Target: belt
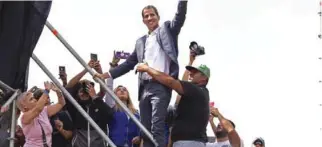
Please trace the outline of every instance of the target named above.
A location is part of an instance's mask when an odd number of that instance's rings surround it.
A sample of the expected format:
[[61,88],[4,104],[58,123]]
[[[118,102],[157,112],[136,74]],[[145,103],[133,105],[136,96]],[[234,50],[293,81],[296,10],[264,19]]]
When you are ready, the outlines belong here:
[[148,79],[146,80],[140,80],[143,82],[140,82],[144,85],[151,83],[156,83],[157,81],[153,79]]

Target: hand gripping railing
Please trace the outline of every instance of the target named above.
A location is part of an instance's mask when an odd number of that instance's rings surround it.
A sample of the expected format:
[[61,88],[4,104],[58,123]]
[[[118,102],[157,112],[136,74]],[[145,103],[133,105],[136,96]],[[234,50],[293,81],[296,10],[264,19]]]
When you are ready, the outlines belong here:
[[[136,124],[143,132],[155,145],[156,146],[158,146],[157,142],[155,140],[152,135],[140,122],[131,112],[120,99],[116,96],[112,90],[108,88],[102,80],[98,78],[95,78],[95,81],[99,83],[107,92],[121,107],[126,113]],[[95,73],[87,64],[78,54],[68,43],[58,32],[47,20],[46,24],[47,28],[54,34],[69,51],[82,65],[93,77]]]

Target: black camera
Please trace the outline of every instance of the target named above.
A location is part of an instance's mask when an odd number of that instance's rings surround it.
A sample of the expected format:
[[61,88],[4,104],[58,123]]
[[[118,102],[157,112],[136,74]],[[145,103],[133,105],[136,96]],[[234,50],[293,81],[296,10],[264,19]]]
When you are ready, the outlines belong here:
[[[89,93],[88,90],[88,83],[86,82],[82,82],[81,84],[82,92],[88,94]],[[89,82],[90,85],[94,87],[95,86],[94,82]]]
[[88,90],[86,82],[84,82],[81,84],[82,90],[82,92],[88,94],[88,91],[87,88]]
[[43,94],[43,90],[39,88],[36,86],[33,87],[29,90],[32,94],[33,92],[33,96],[36,100],[40,100],[39,99],[42,95]]
[[205,53],[205,48],[204,47],[197,44],[197,42],[193,41],[190,43],[189,49],[190,47],[190,50],[194,52],[196,56],[204,55]]

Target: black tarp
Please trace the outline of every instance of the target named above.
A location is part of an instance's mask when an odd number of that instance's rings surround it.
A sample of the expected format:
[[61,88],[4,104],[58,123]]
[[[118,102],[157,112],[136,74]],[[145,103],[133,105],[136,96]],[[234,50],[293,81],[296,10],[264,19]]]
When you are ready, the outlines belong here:
[[28,81],[28,67],[30,58],[35,47],[41,34],[43,29],[51,7],[51,1],[0,1],[0,80],[15,89],[26,90]]
[[[27,88],[28,78],[28,72],[29,60],[41,34],[43,29],[51,7],[51,1],[0,1],[0,80],[8,85],[14,89],[20,89],[24,92]],[[7,134],[7,130],[9,126],[11,117],[11,112],[9,111],[4,114],[1,114],[0,121],[0,146],[8,146]],[[0,101],[0,105],[4,103],[12,94],[8,91],[4,91],[1,95]]]

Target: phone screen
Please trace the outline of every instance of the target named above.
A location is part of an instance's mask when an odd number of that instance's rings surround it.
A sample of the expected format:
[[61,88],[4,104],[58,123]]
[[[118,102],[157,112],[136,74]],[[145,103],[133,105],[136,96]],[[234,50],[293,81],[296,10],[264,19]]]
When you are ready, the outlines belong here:
[[59,72],[65,72],[65,66],[59,66]]
[[97,58],[98,60],[97,54],[95,54],[91,53],[91,60],[97,61]]
[[121,51],[123,52],[120,51],[117,51],[116,53],[116,57],[120,59],[127,59],[130,55],[130,53],[125,52]]

